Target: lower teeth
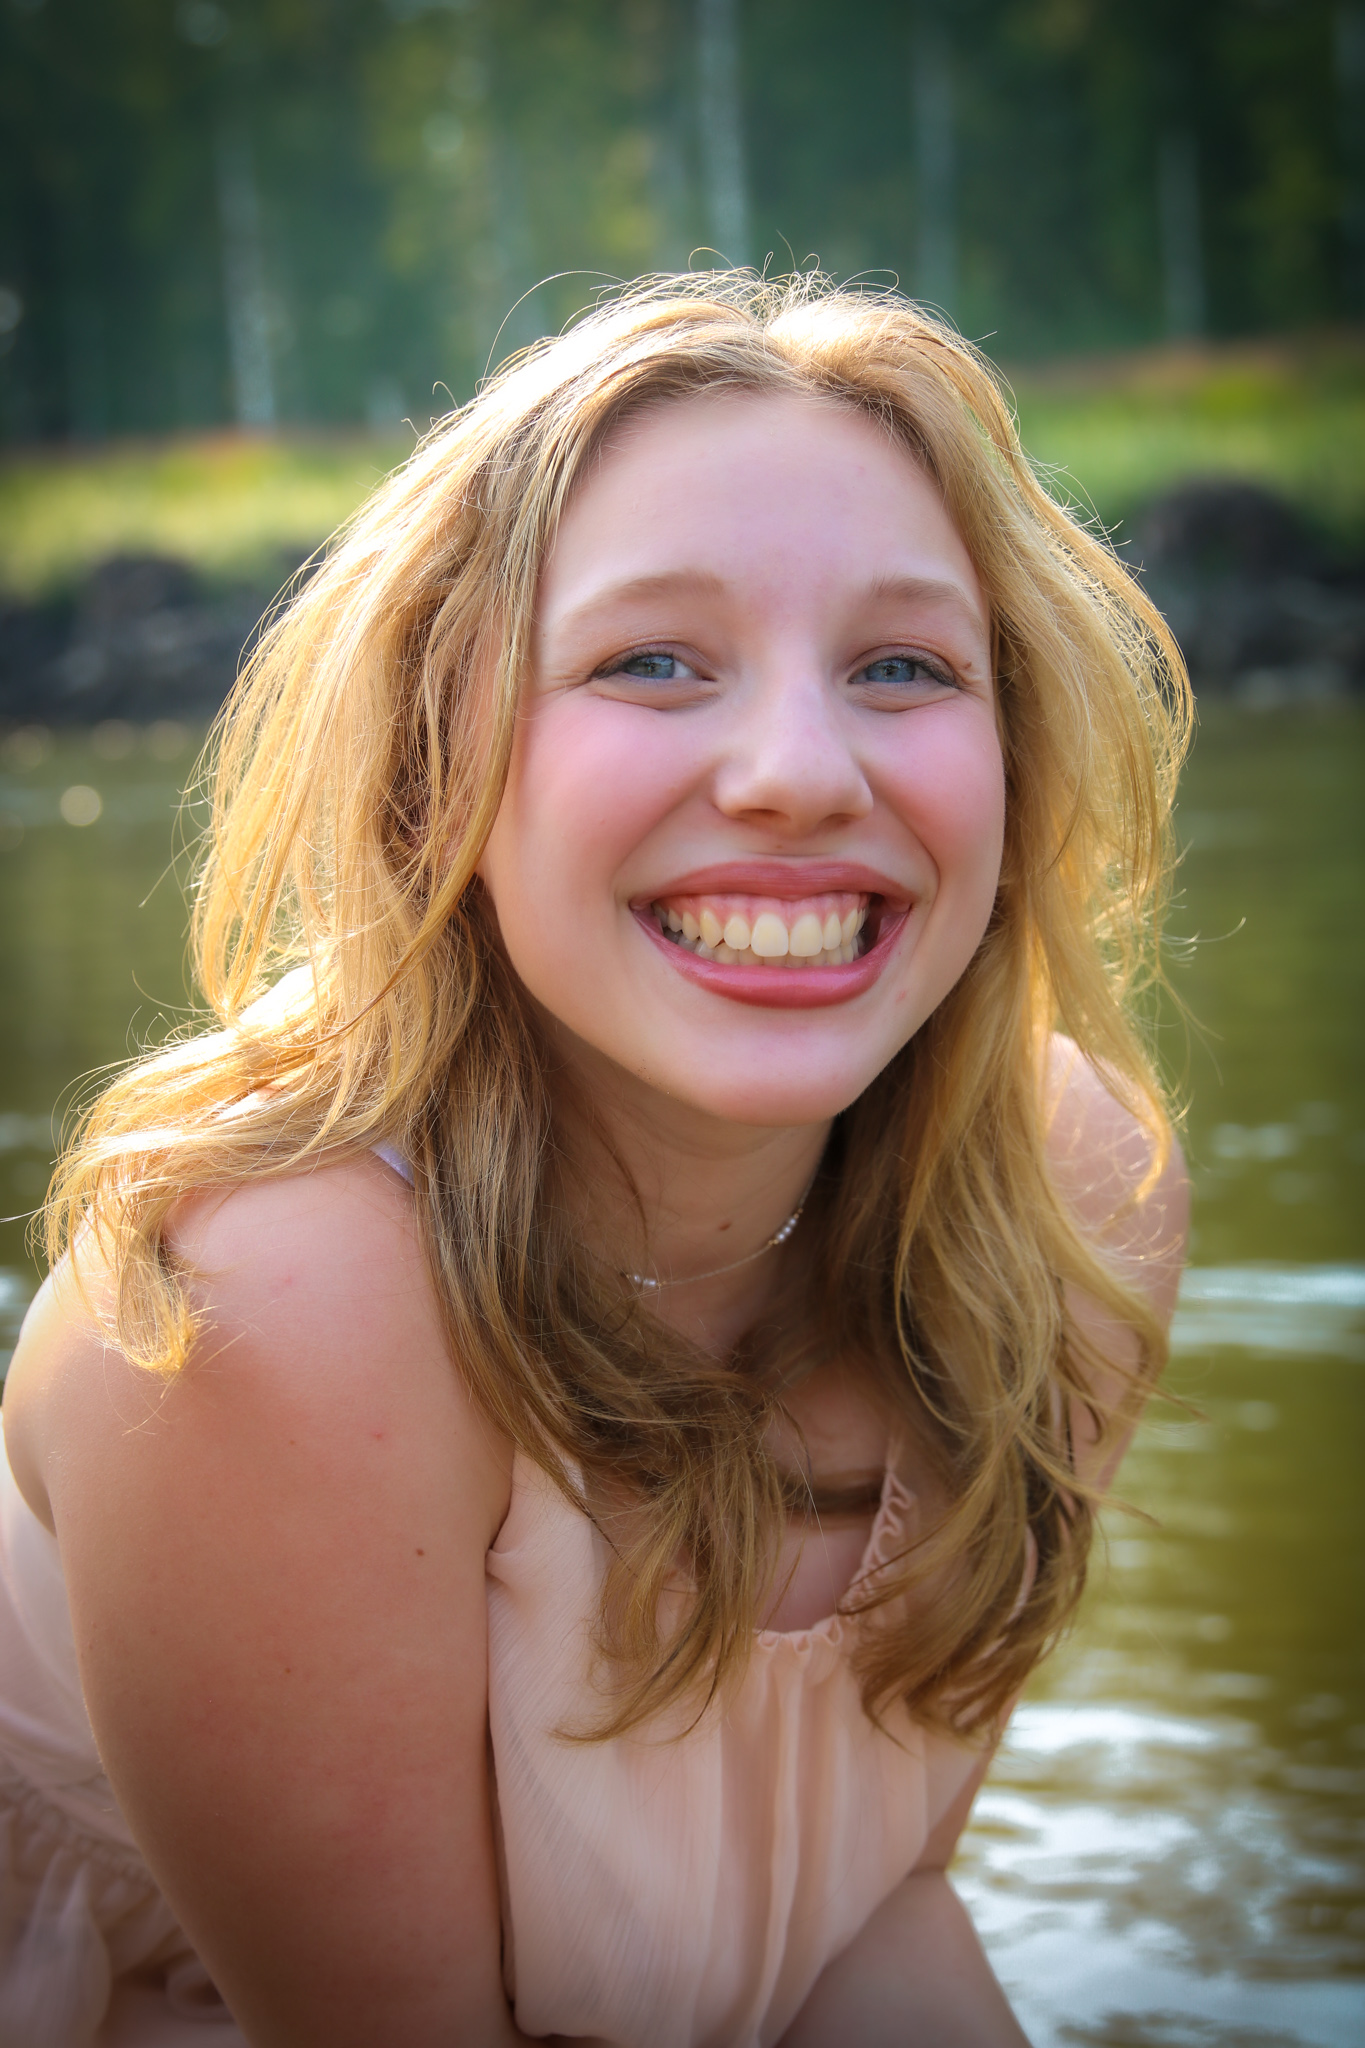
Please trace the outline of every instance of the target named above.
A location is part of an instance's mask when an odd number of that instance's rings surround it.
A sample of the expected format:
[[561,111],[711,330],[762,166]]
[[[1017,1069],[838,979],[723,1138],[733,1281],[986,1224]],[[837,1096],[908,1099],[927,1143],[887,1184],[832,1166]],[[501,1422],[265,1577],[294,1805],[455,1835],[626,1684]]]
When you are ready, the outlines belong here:
[[760,957],[749,948],[739,953],[723,943],[714,949],[700,939],[693,941],[664,927],[663,935],[673,943],[703,959],[722,963],[776,969],[794,969],[849,964],[865,951],[866,932],[856,934],[853,940],[836,948],[823,950],[815,956],[799,957],[789,955],[776,959]]

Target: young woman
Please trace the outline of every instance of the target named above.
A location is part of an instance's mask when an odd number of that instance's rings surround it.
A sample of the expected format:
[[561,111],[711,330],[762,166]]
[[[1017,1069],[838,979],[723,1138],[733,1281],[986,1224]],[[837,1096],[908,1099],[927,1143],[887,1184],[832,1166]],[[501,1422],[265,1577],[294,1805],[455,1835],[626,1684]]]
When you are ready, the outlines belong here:
[[256,2048],[422,2048],[563,2036],[635,2048],[1018,2043],[1022,2037],[943,1873],[1013,1699],[1079,1597],[1093,1518],[1162,1350],[1184,1239],[1184,1178],[1130,1003],[1150,960],[1187,686],[1171,639],[1123,568],[1038,486],[987,367],[961,341],[895,297],[696,276],[639,287],[497,377],[382,488],[265,638],[218,735],[217,810],[195,912],[198,976],[223,1028],[142,1062],[107,1090],[62,1166],[52,1206],[54,1271],[27,1320],[5,1398],[0,1766],[9,1807],[4,2041],[171,2040],[175,2012],[221,1999]]

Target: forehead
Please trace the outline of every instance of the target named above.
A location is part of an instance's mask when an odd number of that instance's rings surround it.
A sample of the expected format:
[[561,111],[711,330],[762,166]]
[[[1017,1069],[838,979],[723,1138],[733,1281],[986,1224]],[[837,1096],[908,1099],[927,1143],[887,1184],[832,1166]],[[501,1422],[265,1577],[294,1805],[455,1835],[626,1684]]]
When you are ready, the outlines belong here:
[[836,400],[804,393],[724,391],[660,403],[627,421],[612,434],[573,492],[545,567],[541,603],[551,613],[600,580],[616,585],[685,567],[727,581],[771,575],[785,563],[803,586],[855,578],[865,586],[920,577],[955,584],[974,623],[987,632],[987,608],[967,546],[948,513],[937,485],[907,447],[880,422]]

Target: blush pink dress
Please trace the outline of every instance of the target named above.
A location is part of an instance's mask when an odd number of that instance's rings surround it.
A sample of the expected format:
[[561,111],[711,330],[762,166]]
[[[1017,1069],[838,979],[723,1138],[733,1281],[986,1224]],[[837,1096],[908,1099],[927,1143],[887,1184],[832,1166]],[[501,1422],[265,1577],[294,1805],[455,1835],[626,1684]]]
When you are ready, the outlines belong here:
[[[603,1537],[534,1463],[517,1456],[507,1517],[487,1557],[490,1771],[496,1804],[506,1987],[521,2031],[625,2048],[770,2048],[790,2024],[817,1978],[918,1860],[934,1825],[959,1799],[978,1752],[922,1730],[900,1709],[875,1728],[864,1713],[848,1653],[856,1621],[833,1614],[807,1629],[757,1632],[742,1679],[688,1731],[685,1716],[603,1744],[564,1740],[594,1709],[592,1637],[607,1562]],[[104,1773],[84,1705],[58,1543],[22,1497],[7,1458],[0,1454],[0,2048],[246,2048],[145,1863]],[[883,1568],[910,1535],[915,1503],[892,1458],[855,1583]],[[378,1146],[387,1164],[411,1179],[401,1155]]]
[[[877,1729],[865,1715],[847,1650],[855,1621],[834,1615],[799,1632],[760,1631],[741,1681],[687,1733],[665,1725],[607,1743],[567,1743],[557,1731],[581,1726],[591,1693],[591,1637],[606,1561],[604,1539],[535,1466],[517,1460],[511,1511],[488,1558],[491,1728],[502,1859],[506,1978],[518,2025],[528,2034],[564,2034],[619,2048],[770,2048],[793,2020],[825,1964],[845,1947],[920,1857],[930,1831],[958,1798],[979,1759],[976,1751],[918,1728],[902,1710]],[[914,1498],[891,1468],[858,1576],[874,1572],[904,1545]]]
[[[497,1810],[507,1989],[523,2032],[574,2036],[620,2048],[761,2048],[780,2039],[822,1969],[917,1861],[930,1830],[965,1785],[975,1754],[894,1714],[880,1731],[865,1716],[847,1654],[852,1622],[834,1616],[800,1632],[760,1632],[735,1691],[686,1734],[661,1725],[610,1743],[570,1744],[559,1734],[591,1712],[591,1636],[606,1562],[602,1537],[531,1462],[517,1458],[509,1514],[487,1560],[491,1763]],[[21,1496],[7,1459],[0,1456],[0,2048],[228,2048],[242,2040],[149,1872],[106,1779],[83,1703],[58,1545]],[[861,1570],[874,1571],[902,1544],[913,1496],[890,1469]],[[166,1973],[164,1990],[129,1976],[151,1964]]]

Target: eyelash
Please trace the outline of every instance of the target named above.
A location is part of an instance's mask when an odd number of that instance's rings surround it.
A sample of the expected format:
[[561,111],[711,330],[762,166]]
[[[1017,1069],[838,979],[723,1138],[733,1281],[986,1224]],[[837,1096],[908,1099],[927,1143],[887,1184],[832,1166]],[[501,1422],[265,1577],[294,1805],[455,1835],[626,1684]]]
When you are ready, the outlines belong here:
[[[854,681],[873,668],[901,663],[923,670],[930,679],[946,688],[956,689],[960,687],[957,677],[946,665],[918,652],[908,652],[881,656],[866,664],[855,674]],[[895,686],[888,677],[875,680],[891,687]]]
[[[593,672],[593,680],[606,679],[623,675],[630,663],[649,660],[664,661],[679,661],[683,659],[671,648],[658,646],[642,646],[613,657]],[[668,682],[676,680],[690,680],[690,678],[657,677],[643,676],[628,679],[646,682]]]
[[[943,687],[956,690],[960,687],[959,680],[950,668],[923,653],[907,653],[880,656],[862,666],[850,680],[855,681],[867,671],[879,666],[902,663],[921,669],[933,681]],[[679,661],[683,659],[674,649],[664,646],[641,646],[615,656],[593,672],[593,681],[625,676],[631,663],[650,661]],[[628,680],[663,684],[675,681],[692,681],[690,677],[640,676]],[[891,678],[868,679],[873,688],[879,683],[887,687],[897,687]]]

